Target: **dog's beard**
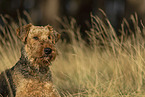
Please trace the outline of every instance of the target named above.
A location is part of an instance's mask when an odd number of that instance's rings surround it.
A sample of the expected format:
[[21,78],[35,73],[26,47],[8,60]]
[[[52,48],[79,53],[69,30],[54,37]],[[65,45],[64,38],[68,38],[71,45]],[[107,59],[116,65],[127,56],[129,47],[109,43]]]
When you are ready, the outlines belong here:
[[51,65],[51,61],[50,61],[49,57],[47,57],[41,56],[43,57],[36,58],[35,63],[41,65],[46,66]]
[[[38,50],[37,51],[39,51],[39,53],[37,53],[36,54],[36,50],[30,50],[32,51],[30,52],[26,52],[25,56],[29,57],[28,58],[28,61],[29,59],[32,64],[37,64],[45,66],[47,66],[51,65],[51,63],[55,58],[57,54],[56,50],[53,50],[51,54],[45,54],[42,49],[40,49]],[[24,51],[25,51],[25,50],[24,49]],[[35,52],[34,53],[34,51],[35,51]]]
[[36,61],[35,62],[41,65],[51,65],[51,62],[55,59],[56,55],[55,54],[51,54],[47,55],[45,54],[40,57],[36,58]]

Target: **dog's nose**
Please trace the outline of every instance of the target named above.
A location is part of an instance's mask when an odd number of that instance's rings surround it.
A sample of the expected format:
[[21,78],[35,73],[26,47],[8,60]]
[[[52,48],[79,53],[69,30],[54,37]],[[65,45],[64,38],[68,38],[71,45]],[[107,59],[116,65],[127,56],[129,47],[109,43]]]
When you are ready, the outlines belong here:
[[52,50],[51,48],[45,48],[44,51],[44,53],[48,55],[49,54],[53,51]]

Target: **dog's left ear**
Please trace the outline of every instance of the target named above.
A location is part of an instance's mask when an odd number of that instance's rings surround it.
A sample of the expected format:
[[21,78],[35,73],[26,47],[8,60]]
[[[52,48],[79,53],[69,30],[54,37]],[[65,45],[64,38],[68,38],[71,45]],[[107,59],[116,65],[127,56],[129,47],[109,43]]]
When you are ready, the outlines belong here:
[[46,27],[50,30],[50,34],[51,32],[53,36],[53,42],[54,44],[59,40],[61,36],[57,31],[53,30],[52,26],[48,25]]
[[17,35],[23,43],[26,43],[26,40],[31,26],[32,26],[31,22],[30,24],[25,25],[17,29]]
[[55,38],[55,43],[59,40],[61,36],[57,31],[53,30],[53,34]]

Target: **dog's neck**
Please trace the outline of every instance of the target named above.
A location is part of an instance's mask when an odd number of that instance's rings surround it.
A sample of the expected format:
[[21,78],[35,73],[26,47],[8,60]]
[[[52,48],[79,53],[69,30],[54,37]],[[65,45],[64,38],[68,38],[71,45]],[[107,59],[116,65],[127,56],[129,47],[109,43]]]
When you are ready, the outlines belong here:
[[19,61],[21,65],[21,70],[23,71],[21,71],[24,76],[25,77],[29,78],[27,77],[33,77],[41,79],[43,79],[43,80],[47,78],[47,76],[50,81],[51,79],[51,72],[49,66],[45,66],[44,68],[44,65],[40,64],[34,64],[31,62],[30,61],[27,56],[27,54],[24,48],[25,47],[22,47],[21,52],[21,57]]

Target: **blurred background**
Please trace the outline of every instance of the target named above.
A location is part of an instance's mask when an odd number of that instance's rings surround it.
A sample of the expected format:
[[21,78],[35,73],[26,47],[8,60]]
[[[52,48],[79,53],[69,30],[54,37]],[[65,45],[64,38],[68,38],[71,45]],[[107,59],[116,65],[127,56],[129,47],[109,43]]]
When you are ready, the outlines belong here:
[[[0,71],[13,66],[18,60],[20,56],[20,49],[22,44],[16,36],[16,28],[25,24],[31,22],[35,25],[52,25],[57,31],[61,33],[62,38],[60,42],[57,46],[58,50],[58,58],[54,62],[52,66],[52,71],[55,84],[60,94],[65,95],[61,97],[65,97],[120,97],[145,97],[145,26],[141,25],[145,23],[145,0],[0,0]],[[108,20],[99,9],[102,9],[107,16]],[[137,12],[138,18],[137,18],[135,13]],[[128,19],[126,22],[124,18]],[[131,20],[131,14],[133,15]],[[60,21],[57,21],[59,17]],[[122,23],[123,19],[125,21]],[[112,27],[110,24],[111,21]]]
[[[16,22],[18,18],[18,16],[25,18],[24,11],[27,11],[31,17],[34,25],[45,25],[49,24],[55,27],[55,28],[59,27],[59,25],[56,20],[57,17],[64,18],[62,17],[66,17],[69,19],[70,17],[74,17],[76,19],[77,23],[81,28],[81,32],[85,32],[84,31],[89,29],[91,25],[90,20],[91,22],[90,14],[97,15],[103,18],[102,13],[99,12],[98,8],[101,8],[106,14],[114,28],[117,29],[120,27],[122,19],[125,17],[125,18],[129,19],[130,15],[135,13],[136,12],[137,13],[139,18],[145,23],[145,0],[0,0],[0,14],[4,15],[2,16],[8,15],[12,17]],[[4,25],[3,24],[2,20],[0,18],[0,24]]]

